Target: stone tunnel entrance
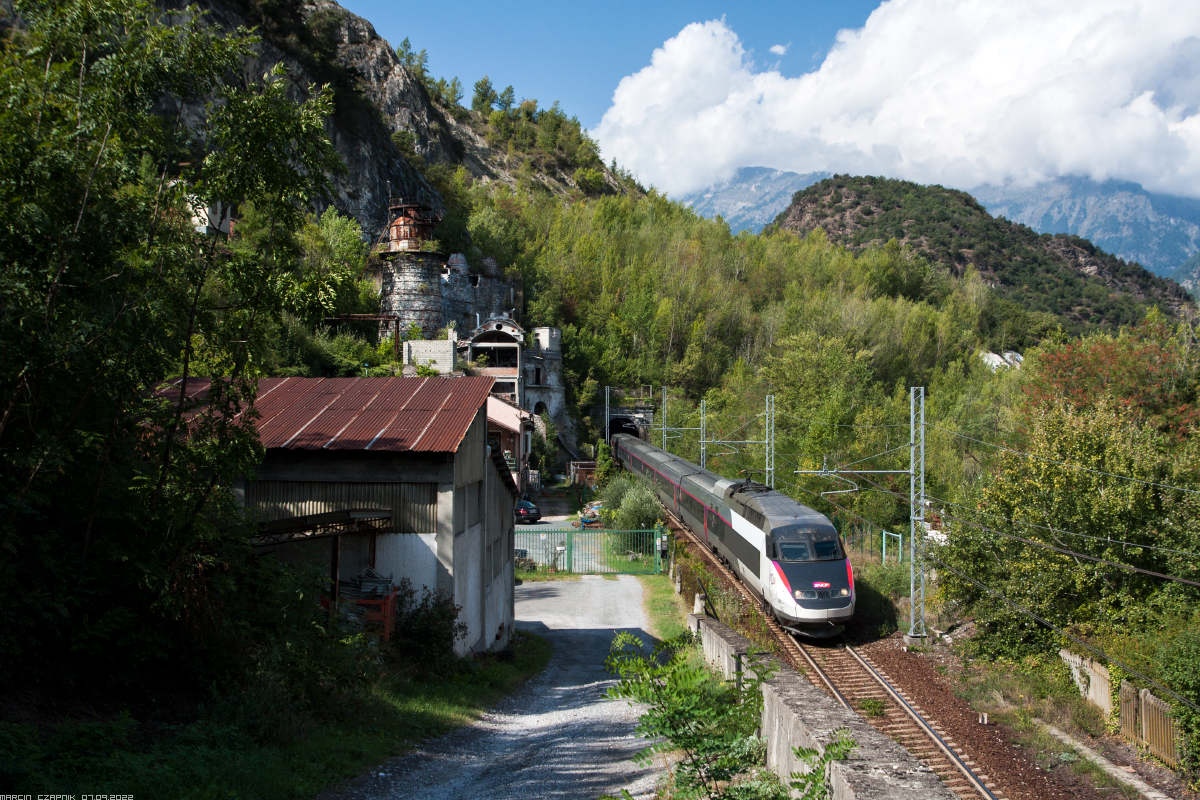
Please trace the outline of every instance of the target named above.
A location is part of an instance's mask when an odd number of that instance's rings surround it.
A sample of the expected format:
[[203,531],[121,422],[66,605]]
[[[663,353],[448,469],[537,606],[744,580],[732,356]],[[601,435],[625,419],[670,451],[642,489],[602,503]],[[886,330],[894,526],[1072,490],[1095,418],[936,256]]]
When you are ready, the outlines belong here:
[[611,416],[609,422],[610,436],[614,436],[618,434],[626,434],[641,438],[646,439],[648,435],[648,426],[641,420],[625,416]]

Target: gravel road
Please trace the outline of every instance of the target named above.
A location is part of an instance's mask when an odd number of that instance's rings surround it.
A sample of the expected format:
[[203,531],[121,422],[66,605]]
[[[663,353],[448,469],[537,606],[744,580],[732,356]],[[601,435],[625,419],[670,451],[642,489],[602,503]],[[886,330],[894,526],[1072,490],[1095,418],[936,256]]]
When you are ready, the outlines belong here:
[[629,630],[650,641],[642,605],[642,586],[636,578],[622,575],[615,581],[585,577],[578,581],[525,583],[515,588],[517,627],[545,637],[555,645],[554,653],[545,671],[477,722],[442,737],[425,742],[413,752],[390,761],[342,791],[326,797],[350,800],[483,800],[487,798],[593,798],[627,789],[637,798],[652,798],[657,769],[639,767],[630,759],[645,743],[634,731],[638,712],[625,701],[607,701],[603,694],[613,682],[603,668],[603,660],[615,631]]

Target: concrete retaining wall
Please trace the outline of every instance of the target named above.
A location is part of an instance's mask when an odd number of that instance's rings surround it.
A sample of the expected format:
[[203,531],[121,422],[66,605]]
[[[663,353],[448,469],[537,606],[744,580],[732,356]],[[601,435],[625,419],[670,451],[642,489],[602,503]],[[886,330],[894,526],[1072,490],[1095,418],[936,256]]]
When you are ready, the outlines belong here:
[[[955,796],[934,773],[900,746],[873,728],[854,712],[846,710],[830,696],[773,656],[763,662],[771,665],[775,674],[762,687],[764,703],[762,733],[767,743],[767,766],[786,782],[793,772],[805,772],[808,768],[792,754],[794,746],[822,751],[840,727],[848,729],[856,744],[846,760],[831,762],[830,780],[835,800],[954,800]],[[706,616],[693,614],[688,617],[688,627],[699,633],[706,660],[730,680],[753,673],[745,657],[754,645],[727,626]]]

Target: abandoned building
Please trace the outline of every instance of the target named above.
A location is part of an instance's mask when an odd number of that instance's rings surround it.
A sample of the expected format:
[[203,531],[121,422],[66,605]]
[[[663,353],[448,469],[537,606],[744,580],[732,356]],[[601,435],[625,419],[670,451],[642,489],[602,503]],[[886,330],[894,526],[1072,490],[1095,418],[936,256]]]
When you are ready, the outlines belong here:
[[555,327],[541,327],[533,329],[533,347],[523,353],[524,394],[522,406],[537,415],[546,414],[562,429],[566,426],[566,392],[563,377],[562,335],[560,329]]
[[532,433],[535,428],[534,414],[494,395],[488,398],[488,426],[489,436],[499,439],[505,461],[508,465],[514,481],[522,494],[530,488],[530,471],[529,458],[532,447]]
[[[267,455],[252,479],[240,481],[234,489],[248,516],[271,534],[261,549],[291,563],[315,565],[330,576],[347,582],[370,567],[396,584],[406,577],[420,594],[421,587],[447,592],[459,606],[468,634],[457,646],[461,654],[505,646],[513,629],[513,559],[514,505],[519,494],[498,435],[489,442],[487,408],[491,377],[435,378],[267,378],[260,381],[256,407],[260,415],[256,424]],[[187,395],[201,402],[207,390],[207,380],[191,379]]]
[[504,278],[494,259],[484,258],[477,273],[471,274],[464,255],[456,254],[450,256],[427,250],[440,217],[422,200],[414,198],[391,198],[389,202],[389,223],[376,251],[380,260],[375,275],[381,298],[380,314],[398,314],[401,328],[417,323],[425,340],[444,338],[437,334],[448,327],[456,327],[458,331],[466,331],[478,326],[480,319],[501,315],[512,318],[523,303],[519,280]]
[[470,333],[470,337],[459,343],[460,357],[481,369],[482,373],[496,379],[492,391],[493,396],[503,399],[519,407],[525,408],[522,374],[522,356],[525,334],[524,330],[507,315],[489,318]]

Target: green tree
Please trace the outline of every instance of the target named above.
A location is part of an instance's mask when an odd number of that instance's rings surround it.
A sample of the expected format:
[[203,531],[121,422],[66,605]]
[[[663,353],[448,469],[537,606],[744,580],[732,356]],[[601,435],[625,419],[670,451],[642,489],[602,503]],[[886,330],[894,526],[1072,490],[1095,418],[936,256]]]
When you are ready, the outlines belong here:
[[472,102],[472,110],[486,115],[490,113],[498,97],[489,77],[485,75],[474,84],[474,92]]
[[[241,645],[205,650],[240,627],[221,622],[238,584],[244,539],[231,486],[261,459],[250,416],[266,341],[297,281],[298,238],[312,199],[329,190],[327,176],[341,166],[323,127],[334,106],[327,88],[300,105],[290,100],[282,71],[239,89],[224,84],[251,52],[244,30],[228,36],[196,15],[180,23],[149,4],[123,0],[18,3],[24,26],[10,28],[1,54],[0,199],[9,216],[0,238],[4,261],[0,279],[0,492],[0,601],[1,681],[8,683],[37,671],[42,680],[81,677],[137,682],[169,664],[177,681],[228,662],[196,654],[234,653]],[[252,206],[263,219],[255,246],[242,251],[197,231],[196,216]],[[215,97],[205,119],[184,126],[185,111]],[[197,373],[213,379],[201,404],[195,395]],[[172,391],[154,393],[169,376],[177,380]]]
[[365,267],[369,246],[363,239],[361,228],[353,218],[344,217],[331,207],[319,219],[311,218],[300,232],[299,238],[302,254],[297,275],[287,303],[291,311],[313,322],[333,312],[339,295],[344,286],[357,280]]
[[464,89],[462,84],[458,77],[454,77],[448,84],[444,92],[444,96],[448,105],[453,106],[459,105],[464,95]]
[[515,92],[513,86],[509,85],[501,92],[495,103],[498,109],[507,113],[511,110],[515,102]]

